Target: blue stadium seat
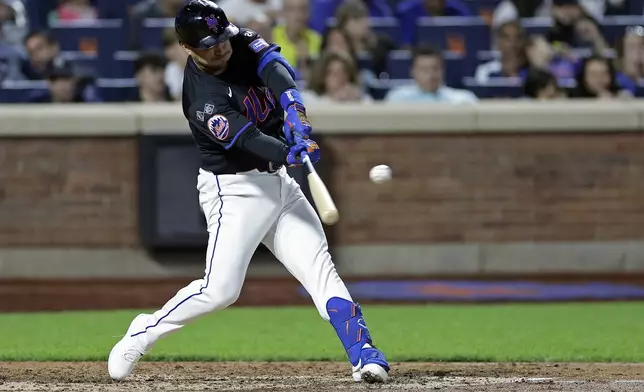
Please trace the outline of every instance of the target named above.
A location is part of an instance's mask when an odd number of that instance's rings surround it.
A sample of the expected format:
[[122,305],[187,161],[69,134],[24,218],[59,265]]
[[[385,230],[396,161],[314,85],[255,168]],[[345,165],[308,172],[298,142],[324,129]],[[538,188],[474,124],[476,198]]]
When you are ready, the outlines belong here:
[[44,81],[3,81],[0,87],[0,103],[28,103],[31,97],[41,93],[45,93],[47,90],[47,83]]
[[141,47],[143,50],[156,49],[162,49],[162,37],[163,31],[167,28],[174,28],[174,19],[162,18],[153,18],[151,19],[145,19],[140,27],[140,35]]
[[141,0],[96,0],[96,4],[100,17],[106,19],[124,19],[128,17],[128,12],[129,8],[139,2]]
[[120,78],[131,78],[134,74],[134,61],[139,57],[139,52],[135,51],[119,51],[114,54],[114,73],[113,77]]
[[95,22],[75,23],[56,23],[51,29],[52,33],[56,38],[60,44],[61,50],[71,52],[81,52],[87,55],[96,55],[96,64],[99,64],[99,71],[102,76],[110,76],[111,69],[113,66],[113,55],[125,45],[125,32],[122,21],[118,20],[100,20]]
[[536,17],[534,18],[525,18],[521,20],[521,24],[525,31],[527,35],[545,35],[551,27],[552,23],[551,18],[545,17]]
[[96,76],[105,75],[106,69],[107,67],[99,62],[97,54],[93,53],[89,53],[70,51],[62,51],[60,56],[64,59],[81,67],[83,70]]
[[496,7],[502,0],[466,0],[467,5],[474,14],[479,15],[483,15],[487,14],[492,13]]
[[635,26],[644,26],[644,16],[641,15],[637,16],[607,16],[602,21],[602,31],[609,45],[614,46],[617,42],[626,32],[627,28]]
[[97,85],[100,95],[104,100],[106,102],[121,102],[129,100],[136,94],[137,88],[136,80],[131,78],[127,78],[123,79],[97,79]]
[[473,77],[465,77],[463,80],[463,86],[474,93],[478,98],[483,99],[516,98],[521,98],[523,95],[523,85],[521,81],[511,78],[493,78],[488,83],[482,84],[477,83]]
[[[444,59],[445,83],[451,87],[460,87],[463,75],[471,74],[469,67],[469,63],[461,53],[443,52]],[[410,70],[412,63],[412,52],[401,50],[390,52],[388,60],[388,72],[391,79],[411,79]]]
[[427,17],[419,18],[417,25],[417,42],[436,46],[445,51],[458,52],[465,54],[471,54],[474,58],[477,51],[490,49],[491,43],[491,33],[490,28],[486,21],[480,17],[441,17],[437,18]]
[[400,42],[401,38],[401,33],[398,21],[395,17],[382,17],[380,18],[370,18],[371,26],[374,32],[383,35],[388,36],[396,42]]

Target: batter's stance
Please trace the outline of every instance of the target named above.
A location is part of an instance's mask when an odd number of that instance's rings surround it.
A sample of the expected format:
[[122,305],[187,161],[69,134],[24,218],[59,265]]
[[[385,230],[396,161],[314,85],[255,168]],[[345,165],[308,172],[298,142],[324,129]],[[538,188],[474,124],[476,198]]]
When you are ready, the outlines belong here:
[[223,10],[210,0],[191,0],[176,16],[175,27],[180,42],[190,56],[185,69],[183,92],[183,111],[200,152],[201,164],[197,183],[200,205],[206,217],[209,237],[204,278],[194,281],[182,289],[159,310],[152,314],[141,314],[133,320],[125,335],[112,349],[108,360],[109,375],[116,380],[122,380],[131,374],[136,363],[157,341],[201,316],[231,306],[239,296],[250,260],[259,244],[263,243],[299,281],[311,296],[322,318],[330,322],[345,348],[356,381],[383,382],[388,378],[389,366],[383,354],[374,347],[359,305],[355,303],[337,272],[328,252],[326,239],[319,218],[296,183],[286,172],[286,166],[301,165],[303,156],[308,155],[313,163],[321,157],[318,145],[309,138],[311,128],[289,64],[283,58],[277,45],[268,43],[254,31],[238,28],[229,22]]

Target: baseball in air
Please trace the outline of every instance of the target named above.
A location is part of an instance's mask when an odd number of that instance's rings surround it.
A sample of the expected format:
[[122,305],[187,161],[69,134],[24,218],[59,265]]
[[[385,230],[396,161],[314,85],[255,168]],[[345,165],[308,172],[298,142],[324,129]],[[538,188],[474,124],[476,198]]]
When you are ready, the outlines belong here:
[[372,168],[369,173],[370,179],[375,183],[381,183],[389,181],[392,177],[392,172],[390,167],[386,165],[377,165]]

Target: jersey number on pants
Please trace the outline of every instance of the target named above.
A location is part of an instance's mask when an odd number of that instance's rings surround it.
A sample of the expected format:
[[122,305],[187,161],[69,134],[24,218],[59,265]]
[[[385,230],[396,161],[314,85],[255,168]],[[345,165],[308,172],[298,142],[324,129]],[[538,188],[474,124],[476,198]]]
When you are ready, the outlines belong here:
[[271,92],[264,88],[259,89],[252,87],[248,89],[248,94],[243,101],[246,111],[246,115],[253,124],[259,125],[268,119],[271,112],[275,107],[275,102]]

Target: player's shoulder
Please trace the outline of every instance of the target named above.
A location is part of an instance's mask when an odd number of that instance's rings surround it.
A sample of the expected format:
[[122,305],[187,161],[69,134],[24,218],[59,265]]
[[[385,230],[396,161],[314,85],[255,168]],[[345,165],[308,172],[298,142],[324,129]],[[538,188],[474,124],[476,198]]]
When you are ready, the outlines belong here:
[[245,28],[241,28],[239,32],[236,37],[235,43],[239,46],[251,51],[255,53],[259,53],[272,45],[264,39],[260,34],[255,31],[251,29]]

